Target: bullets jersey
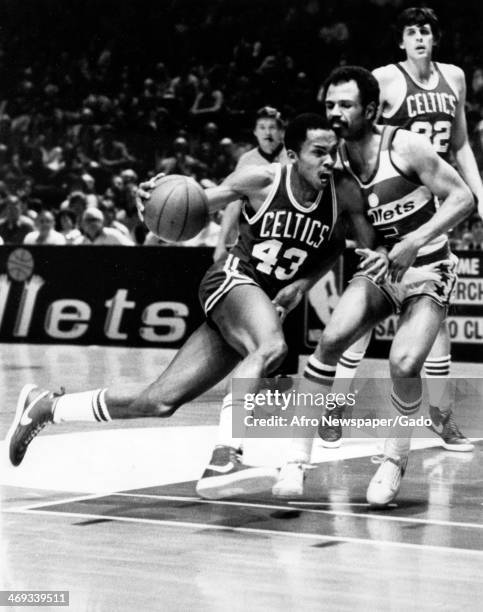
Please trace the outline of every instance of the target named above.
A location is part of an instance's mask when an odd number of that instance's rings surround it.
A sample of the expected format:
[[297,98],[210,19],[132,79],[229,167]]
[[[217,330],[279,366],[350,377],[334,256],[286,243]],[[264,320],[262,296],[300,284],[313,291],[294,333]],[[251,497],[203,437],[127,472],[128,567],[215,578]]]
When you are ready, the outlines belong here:
[[324,259],[334,256],[334,250],[343,247],[343,241],[332,235],[337,221],[337,203],[333,177],[312,203],[299,203],[293,194],[290,183],[292,165],[274,164],[275,176],[270,192],[258,211],[254,211],[246,204],[240,216],[238,241],[230,251],[226,259],[216,263],[209,269],[200,286],[200,298],[206,313],[235,286],[245,284],[259,285],[271,299],[282,288],[298,278],[304,277],[320,266]]
[[400,106],[389,115],[382,114],[381,121],[384,124],[402,127],[411,131],[425,135],[430,139],[435,150],[443,159],[448,160],[452,129],[459,97],[444,76],[437,63],[432,63],[438,75],[438,82],[435,87],[429,89],[419,84],[400,63],[394,65],[403,73],[406,84],[406,94]]
[[[399,128],[389,126],[385,126],[382,133],[377,166],[370,180],[366,182],[362,182],[352,169],[345,144],[340,146],[340,156],[343,166],[354,178],[360,186],[363,196],[367,216],[379,236],[381,244],[389,249],[407,234],[427,222],[435,214],[437,206],[436,199],[426,186],[422,185],[416,177],[412,179],[404,175],[393,163],[391,157],[391,147],[394,136]],[[440,235],[421,248],[418,253],[418,257],[438,252],[447,248],[447,239],[446,235]]]

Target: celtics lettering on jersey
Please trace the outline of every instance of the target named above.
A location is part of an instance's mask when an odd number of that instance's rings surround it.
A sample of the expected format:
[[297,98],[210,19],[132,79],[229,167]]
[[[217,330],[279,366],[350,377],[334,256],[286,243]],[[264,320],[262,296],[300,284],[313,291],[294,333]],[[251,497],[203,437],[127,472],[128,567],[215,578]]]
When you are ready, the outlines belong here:
[[303,207],[295,198],[290,186],[291,166],[276,165],[276,175],[270,193],[261,208],[250,217],[245,210],[241,216],[238,242],[230,252],[239,259],[237,270],[255,279],[269,294],[290,281],[304,275],[308,269],[320,264],[320,249],[325,247],[329,240],[337,217],[335,190],[332,179],[323,192],[319,192],[315,201]]
[[396,64],[406,80],[406,95],[401,105],[391,117],[382,117],[383,123],[398,126],[426,136],[431,141],[436,152],[444,158],[448,157],[451,138],[451,133],[458,102],[458,97],[444,76],[436,63],[433,64],[438,76],[438,83],[431,91],[417,83],[401,64]]

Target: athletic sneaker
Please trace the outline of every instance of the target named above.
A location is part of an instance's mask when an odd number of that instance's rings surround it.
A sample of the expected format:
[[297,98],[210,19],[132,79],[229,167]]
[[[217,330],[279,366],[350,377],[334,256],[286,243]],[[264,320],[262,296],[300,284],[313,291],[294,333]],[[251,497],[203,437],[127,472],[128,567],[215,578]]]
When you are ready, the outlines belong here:
[[469,452],[474,450],[474,445],[462,434],[457,425],[451,410],[443,412],[438,407],[430,406],[430,416],[433,423],[429,428],[441,438],[443,447],[447,450],[461,452]]
[[64,393],[55,394],[47,390],[42,389],[32,384],[27,384],[22,389],[19,395],[17,403],[15,416],[6,438],[7,445],[9,452],[9,459],[13,466],[18,466],[22,461],[30,443],[47,424],[53,421],[53,414],[52,409],[53,403],[53,399]]
[[226,497],[259,493],[271,489],[277,478],[278,472],[276,468],[266,467],[251,467],[241,464],[241,451],[229,446],[216,446],[210,462],[196,486],[196,491],[199,496],[206,499],[221,499]]
[[367,491],[366,497],[370,505],[379,506],[385,506],[395,499],[399,491],[402,478],[405,472],[408,456],[397,458],[390,457],[386,455],[371,458],[373,462],[381,464],[370,482]]
[[276,497],[290,498],[303,496],[304,490],[305,470],[303,464],[299,462],[288,462],[281,469],[276,483],[272,489],[272,494]]
[[[341,446],[342,431],[342,427],[339,423],[338,425],[325,423],[321,420],[318,427],[318,434],[321,439],[322,446],[326,448],[337,448]],[[339,419],[343,417],[344,411],[344,406],[336,406],[333,410],[325,410],[324,417],[334,419]]]

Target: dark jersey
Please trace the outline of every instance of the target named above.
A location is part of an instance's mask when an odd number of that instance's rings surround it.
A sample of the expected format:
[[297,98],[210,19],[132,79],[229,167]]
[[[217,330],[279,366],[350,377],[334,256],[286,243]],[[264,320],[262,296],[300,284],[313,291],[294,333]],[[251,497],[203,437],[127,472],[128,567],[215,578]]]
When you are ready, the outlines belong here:
[[255,212],[250,209],[249,204],[245,204],[240,217],[238,241],[230,251],[238,272],[250,276],[271,296],[284,286],[296,279],[305,276],[319,266],[324,256],[332,256],[334,247],[333,232],[337,219],[337,203],[333,177],[323,192],[319,192],[314,202],[301,204],[295,197],[290,186],[291,165],[274,164],[275,176],[270,192],[260,209]]
[[438,82],[435,87],[430,89],[418,83],[401,64],[394,64],[403,74],[406,84],[406,94],[400,106],[390,115],[382,115],[381,122],[388,125],[399,126],[414,132],[426,135],[431,141],[436,152],[444,159],[448,159],[452,129],[459,97],[444,76],[437,63],[433,63],[434,67],[438,75]]
[[[388,249],[410,232],[418,228],[429,220],[434,214],[437,208],[436,199],[426,186],[422,185],[416,177],[408,177],[398,169],[391,159],[391,147],[394,136],[398,128],[390,126],[384,126],[382,134],[377,166],[372,176],[367,182],[363,182],[352,169],[345,144],[341,144],[339,152],[341,161],[345,169],[355,178],[361,189],[364,200],[366,213],[379,238],[379,242]],[[418,257],[437,252],[447,247],[447,236],[440,235],[421,248],[418,253]]]

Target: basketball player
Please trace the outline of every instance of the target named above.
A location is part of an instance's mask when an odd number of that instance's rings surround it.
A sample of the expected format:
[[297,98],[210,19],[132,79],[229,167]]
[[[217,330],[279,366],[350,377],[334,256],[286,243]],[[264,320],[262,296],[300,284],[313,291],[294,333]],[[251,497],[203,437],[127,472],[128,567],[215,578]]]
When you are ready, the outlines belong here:
[[[33,385],[24,386],[19,396],[15,417],[7,438],[10,460],[13,465],[20,464],[31,441],[46,424],[77,421],[105,422],[115,419],[127,419],[158,416],[169,417],[183,404],[192,400],[224,378],[238,365],[235,376],[253,381],[253,391],[257,390],[258,380],[275,369],[284,356],[286,349],[278,311],[292,309],[307,289],[334,264],[344,244],[338,219],[337,197],[332,172],[336,157],[338,140],[326,119],[316,114],[300,115],[287,128],[287,144],[293,164],[283,165],[250,166],[234,173],[219,186],[206,190],[210,210],[217,210],[233,201],[246,199],[238,241],[228,255],[210,268],[201,283],[199,295],[208,319],[190,337],[158,379],[137,394],[118,386],[59,396]],[[248,468],[240,462],[240,441],[232,438],[232,400],[229,394],[224,400],[220,418],[219,441],[209,465],[198,485],[199,494],[212,498],[220,497],[241,490],[252,492],[272,486],[277,476],[276,470],[269,468]],[[337,194],[347,201],[361,200],[357,187],[349,177],[341,176]],[[373,238],[367,233],[367,245]],[[147,187],[154,187],[154,179]]]
[[[439,44],[441,33],[438,19],[431,8],[408,8],[401,13],[396,24],[399,46],[405,53],[406,59],[402,62],[381,67],[373,71],[381,90],[381,114],[379,119],[382,124],[395,125],[425,135],[431,142],[436,152],[448,162],[451,153],[461,175],[477,198],[479,204],[483,203],[483,188],[477,164],[468,140],[465,112],[466,88],[464,72],[455,65],[432,62],[433,49]],[[428,383],[432,429],[441,437],[441,444],[446,450],[461,451],[472,451],[475,447],[459,430],[449,406],[441,406],[446,386],[443,381],[449,376],[451,360],[449,330],[444,320],[435,342],[424,364],[424,368]],[[342,355],[337,372],[337,391],[346,392],[369,345],[372,329]],[[339,447],[342,430],[340,426],[321,425],[318,432],[325,447]],[[333,416],[340,416],[344,408],[336,407]]]
[[[456,261],[450,252],[446,233],[473,210],[474,199],[469,189],[453,168],[442,159],[424,136],[391,126],[378,127],[374,124],[379,102],[379,83],[369,71],[359,67],[347,66],[334,70],[325,83],[325,105],[327,116],[333,128],[345,141],[339,150],[344,170],[358,182],[365,201],[367,214],[383,246],[387,248],[390,265],[388,274],[382,282],[374,282],[374,277],[363,269],[357,272],[338,303],[313,355],[309,359],[305,369],[301,392],[313,394],[328,391],[333,383],[337,363],[345,349],[394,311],[399,312],[399,325],[392,344],[389,358],[392,383],[391,403],[399,414],[412,415],[420,408],[422,390],[420,371],[446,315],[451,292],[456,279]],[[385,440],[383,461],[368,486],[367,497],[370,504],[386,505],[396,497],[408,461],[411,431],[407,426],[394,430],[396,437]],[[310,461],[312,437],[293,439],[287,461],[272,492],[279,496],[295,496],[303,494],[304,464]],[[307,416],[319,418],[318,410],[313,406],[314,415]]]
[[[276,108],[269,106],[264,106],[257,111],[253,133],[258,145],[241,155],[236,166],[235,171],[251,166],[264,166],[277,162],[284,165],[290,162],[284,143],[284,122],[280,113]],[[237,238],[239,220],[242,213],[243,202],[239,200],[231,203],[224,209],[216,246],[213,255],[214,261],[218,261],[226,256],[230,245],[233,245]],[[271,373],[273,377],[297,373],[299,362],[298,354],[292,352],[288,353],[276,372]]]

